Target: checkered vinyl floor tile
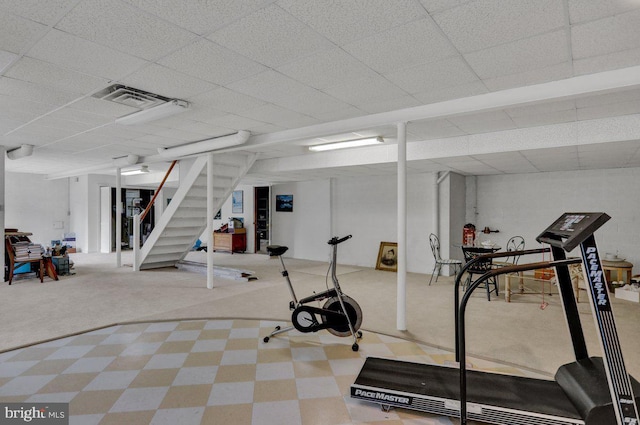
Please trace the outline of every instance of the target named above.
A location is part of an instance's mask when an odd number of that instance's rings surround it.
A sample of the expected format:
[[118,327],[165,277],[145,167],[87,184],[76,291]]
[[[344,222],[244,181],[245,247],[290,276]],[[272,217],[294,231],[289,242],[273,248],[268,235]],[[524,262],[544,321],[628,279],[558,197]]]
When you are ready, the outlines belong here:
[[[4,402],[69,402],[71,425],[116,424],[190,425],[197,424],[271,425],[276,424],[332,425],[357,423],[396,424],[453,424],[450,419],[400,409],[384,412],[376,405],[350,399],[349,390],[367,355],[441,364],[454,359],[451,353],[396,338],[365,332],[358,353],[351,350],[352,339],[336,337],[326,332],[302,334],[295,331],[279,335],[264,344],[263,339],[275,327],[286,323],[251,320],[197,320],[119,325],[0,354],[0,400]],[[495,370],[512,373],[518,370],[493,365]]]

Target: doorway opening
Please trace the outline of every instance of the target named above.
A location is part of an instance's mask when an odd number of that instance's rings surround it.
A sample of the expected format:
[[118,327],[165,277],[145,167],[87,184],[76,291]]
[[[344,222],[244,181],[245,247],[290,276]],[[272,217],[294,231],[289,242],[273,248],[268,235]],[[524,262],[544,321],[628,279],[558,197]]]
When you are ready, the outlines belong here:
[[254,215],[255,229],[256,233],[254,238],[255,242],[255,253],[267,253],[266,248],[269,242],[269,233],[270,201],[270,188],[268,187],[255,187],[254,190],[255,208]]
[[[121,188],[121,197],[123,204],[122,212],[121,245],[122,249],[131,249],[133,246],[133,219],[134,215],[142,213],[153,197],[154,191],[147,189],[129,189]],[[142,245],[153,229],[155,221],[155,215],[154,208],[151,208],[147,215],[141,223],[141,229],[140,234],[141,240]],[[116,248],[116,234],[115,230],[116,214],[116,188],[111,188],[112,210],[112,217],[111,248],[114,252]]]

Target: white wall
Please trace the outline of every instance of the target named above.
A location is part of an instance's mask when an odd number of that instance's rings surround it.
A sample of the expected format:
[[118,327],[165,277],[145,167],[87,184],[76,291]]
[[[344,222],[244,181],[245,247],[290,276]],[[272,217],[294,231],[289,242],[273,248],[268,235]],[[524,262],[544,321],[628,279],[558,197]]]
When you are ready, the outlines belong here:
[[[325,179],[320,181],[300,182],[285,184],[273,185],[271,189],[271,243],[279,245],[285,245],[290,248],[286,255],[291,257],[323,261],[328,261],[328,246],[326,242],[332,237],[331,232],[330,209],[330,181]],[[293,195],[293,212],[276,212],[276,195]]]
[[69,227],[69,217],[67,213],[69,206],[69,192],[67,179],[53,180],[45,180],[43,175],[6,172],[5,177],[6,208],[5,219],[5,227],[33,233],[30,238],[33,242],[40,243],[45,246],[50,246],[51,240],[61,239]]
[[[634,274],[640,267],[640,216],[637,210],[640,197],[640,168],[628,168],[626,169],[593,170],[507,175],[481,176],[477,177],[478,191],[478,221],[475,225],[480,229],[488,225],[491,229],[499,229],[500,233],[486,236],[480,233],[481,238],[491,238],[504,246],[511,235],[522,235],[525,239],[527,248],[535,248],[540,246],[534,239],[564,212],[605,212],[613,218],[594,234],[601,253],[618,251],[619,255],[634,263]],[[572,254],[579,255],[577,248]]]

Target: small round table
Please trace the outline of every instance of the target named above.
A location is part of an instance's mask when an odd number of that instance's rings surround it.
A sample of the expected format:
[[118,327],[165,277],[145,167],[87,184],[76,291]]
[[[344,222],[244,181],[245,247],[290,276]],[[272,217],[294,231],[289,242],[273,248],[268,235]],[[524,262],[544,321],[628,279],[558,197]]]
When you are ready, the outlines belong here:
[[[610,261],[602,259],[602,265],[605,275],[609,292],[613,292],[613,288],[611,284],[612,278],[612,272],[615,272],[615,281],[624,281],[626,284],[631,282],[633,264],[629,262],[625,261]],[[626,279],[624,278],[626,273]]]

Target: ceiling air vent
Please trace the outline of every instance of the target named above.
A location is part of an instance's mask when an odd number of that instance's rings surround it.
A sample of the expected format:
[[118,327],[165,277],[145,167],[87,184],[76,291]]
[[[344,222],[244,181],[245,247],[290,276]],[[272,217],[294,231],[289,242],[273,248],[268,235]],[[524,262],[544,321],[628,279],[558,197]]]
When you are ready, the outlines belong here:
[[108,87],[94,94],[92,97],[141,109],[147,109],[170,101],[171,99],[155,94],[141,90],[117,84]]

